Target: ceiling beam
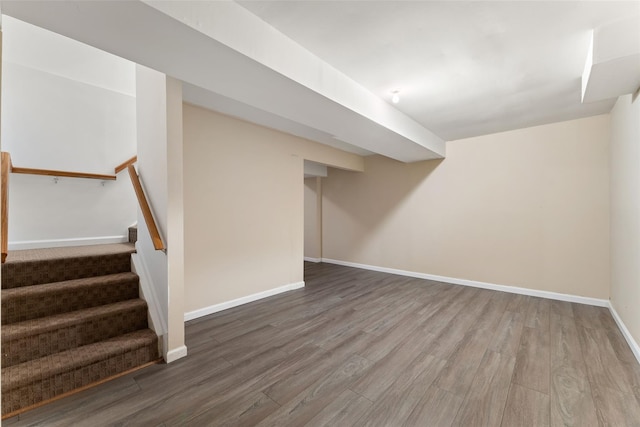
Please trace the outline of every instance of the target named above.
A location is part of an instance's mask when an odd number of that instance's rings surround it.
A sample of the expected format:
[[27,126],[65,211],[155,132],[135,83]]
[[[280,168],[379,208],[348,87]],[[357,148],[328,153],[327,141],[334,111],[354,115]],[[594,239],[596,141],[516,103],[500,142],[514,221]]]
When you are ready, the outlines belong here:
[[639,16],[631,16],[623,20],[614,22],[598,27],[592,32],[590,46],[582,79],[582,102],[585,103],[615,98],[619,96],[636,92],[640,86],[640,35],[638,31]]
[[[342,142],[401,161],[408,162],[445,157],[445,144],[443,140],[366,89],[298,45],[235,3],[223,1],[184,2],[28,1],[2,1],[2,12],[16,18],[53,31],[162,72],[190,84],[191,91],[200,89],[199,99],[232,100],[237,116],[242,117],[244,105],[252,112],[263,112],[276,118],[274,128],[281,122],[297,125],[300,135],[317,140],[316,135],[323,135],[326,143],[331,140]],[[203,100],[200,105],[209,107]]]

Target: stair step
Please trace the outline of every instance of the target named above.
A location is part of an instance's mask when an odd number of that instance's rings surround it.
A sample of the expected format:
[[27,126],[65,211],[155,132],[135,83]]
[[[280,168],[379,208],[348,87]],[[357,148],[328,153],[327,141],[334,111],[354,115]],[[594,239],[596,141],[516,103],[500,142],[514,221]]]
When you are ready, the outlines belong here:
[[4,414],[10,413],[115,375],[152,361],[158,358],[157,336],[150,329],[143,329],[130,333],[114,337],[110,339],[78,347],[2,369],[2,410]]
[[6,263],[2,264],[2,289],[65,281],[131,271],[130,254],[135,252],[135,246],[129,243],[85,246],[12,251],[9,252]]
[[147,303],[140,298],[115,303],[26,321],[2,326],[2,367],[8,367],[56,353],[96,342],[129,332],[147,328]]
[[11,251],[2,267],[1,315],[2,375],[2,415],[13,414],[49,399],[115,376],[158,359],[158,337],[148,326],[147,302],[139,298],[139,279],[131,270],[131,253],[135,252],[135,244],[118,244]]
[[1,290],[2,320],[3,325],[79,310],[136,298],[139,296],[139,279],[137,275],[130,272],[102,276],[78,279],[68,281],[7,289]]

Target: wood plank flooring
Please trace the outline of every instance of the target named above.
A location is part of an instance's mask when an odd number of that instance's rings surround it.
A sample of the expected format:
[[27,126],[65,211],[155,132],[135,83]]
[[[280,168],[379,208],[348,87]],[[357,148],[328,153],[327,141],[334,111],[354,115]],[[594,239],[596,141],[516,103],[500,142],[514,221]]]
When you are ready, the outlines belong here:
[[305,288],[227,310],[186,324],[186,338],[189,356],[169,365],[156,365],[2,422],[8,426],[323,426],[640,426],[640,368],[607,309],[458,286],[326,264],[305,264]]

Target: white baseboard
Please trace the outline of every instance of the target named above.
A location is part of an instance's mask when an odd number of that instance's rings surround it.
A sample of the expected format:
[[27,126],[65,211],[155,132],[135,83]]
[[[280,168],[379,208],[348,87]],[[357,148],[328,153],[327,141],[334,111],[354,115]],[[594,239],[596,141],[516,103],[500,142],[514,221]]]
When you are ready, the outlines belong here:
[[603,307],[609,307],[609,301],[607,300],[546,291],[510,286],[489,283],[429,274],[363,264],[323,258],[322,262],[345,266],[411,277],[435,281],[499,291],[551,299]]
[[323,260],[320,258],[306,257],[305,255],[304,260],[304,261],[316,263],[319,263]]
[[184,345],[177,348],[168,351],[165,357],[165,359],[166,363],[170,363],[174,361],[187,356],[187,347]]
[[609,303],[609,309],[612,315],[623,335],[625,339],[629,345],[634,355],[640,364],[640,347],[637,343],[611,303]]
[[184,317],[185,321],[188,321],[231,308],[258,300],[292,290],[303,288],[305,285],[304,281],[293,283],[243,297],[229,301],[213,305],[200,309],[185,313]]
[[128,237],[126,234],[121,236],[103,236],[97,237],[75,238],[63,239],[41,240],[18,241],[8,242],[8,250],[19,250],[45,248],[93,245],[102,244],[121,243],[128,242]]

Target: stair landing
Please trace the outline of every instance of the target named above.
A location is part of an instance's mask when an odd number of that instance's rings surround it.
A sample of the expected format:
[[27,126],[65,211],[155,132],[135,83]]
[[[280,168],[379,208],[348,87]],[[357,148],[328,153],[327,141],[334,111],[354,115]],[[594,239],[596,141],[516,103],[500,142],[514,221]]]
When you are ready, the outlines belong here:
[[57,259],[91,256],[96,256],[123,253],[131,253],[135,252],[135,245],[131,243],[117,243],[113,244],[107,244],[49,248],[45,248],[9,251],[6,264]]

